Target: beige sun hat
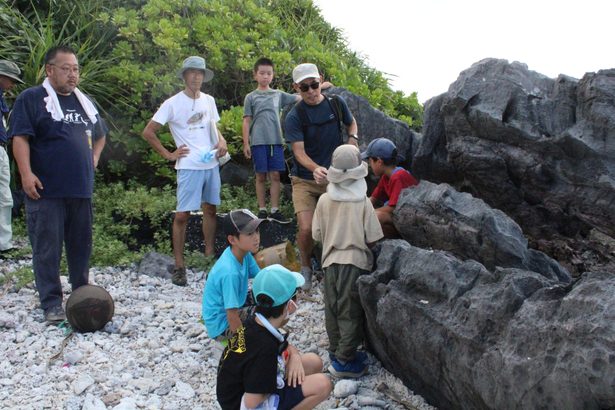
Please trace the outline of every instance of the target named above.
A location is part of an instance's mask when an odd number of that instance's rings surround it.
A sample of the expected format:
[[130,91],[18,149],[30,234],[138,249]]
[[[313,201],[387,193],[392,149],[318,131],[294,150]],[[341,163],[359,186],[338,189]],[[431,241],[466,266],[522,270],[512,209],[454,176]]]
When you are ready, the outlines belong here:
[[331,165],[328,169],[327,178],[330,182],[339,183],[349,179],[356,180],[364,178],[368,175],[368,165],[361,160],[361,155],[359,149],[353,145],[345,144],[340,146],[333,152]]

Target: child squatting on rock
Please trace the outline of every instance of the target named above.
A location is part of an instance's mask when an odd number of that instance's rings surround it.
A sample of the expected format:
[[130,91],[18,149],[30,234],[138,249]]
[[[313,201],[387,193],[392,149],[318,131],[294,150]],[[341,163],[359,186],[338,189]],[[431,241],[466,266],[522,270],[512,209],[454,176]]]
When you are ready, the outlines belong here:
[[327,173],[328,184],[326,193],[319,198],[312,222],[312,231],[313,239],[322,243],[322,264],[324,271],[325,324],[329,340],[329,352],[331,363],[329,370],[333,375],[340,377],[359,377],[367,371],[366,354],[357,350],[364,340],[363,327],[363,311],[360,303],[356,281],[360,275],[367,273],[371,270],[373,263],[373,256],[369,246],[383,237],[383,232],[371,202],[367,197],[367,185],[365,179],[368,173],[367,163],[362,162],[359,149],[351,145],[342,145],[333,152],[331,165]]
[[411,173],[398,165],[399,158],[397,148],[393,142],[385,138],[377,138],[370,142],[366,151],[361,154],[362,160],[368,160],[374,174],[380,177],[379,183],[370,196],[370,200],[375,207],[378,202],[383,202],[383,206],[376,208],[376,214],[382,227],[385,238],[399,238],[399,234],[394,226],[392,216],[397,203],[400,192],[405,188],[419,184]]
[[256,304],[256,314],[247,319],[230,340],[221,357],[218,370],[216,393],[219,404],[223,410],[250,409],[311,409],[329,397],[332,387],[331,381],[322,372],[323,363],[319,356],[313,353],[302,354],[287,342],[288,334],[282,335],[279,329],[286,324],[297,309],[295,294],[304,283],[304,277],[296,272],[292,272],[280,265],[272,265],[260,271],[253,282],[253,293]]

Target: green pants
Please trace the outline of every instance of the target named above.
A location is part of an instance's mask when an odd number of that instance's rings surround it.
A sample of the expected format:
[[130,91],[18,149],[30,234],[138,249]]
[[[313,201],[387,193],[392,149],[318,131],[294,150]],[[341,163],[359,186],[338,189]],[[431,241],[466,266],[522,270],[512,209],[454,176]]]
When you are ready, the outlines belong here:
[[339,360],[346,362],[354,359],[358,346],[363,342],[364,336],[363,324],[364,318],[364,313],[360,303],[357,284],[356,282],[359,276],[368,272],[351,265],[332,264],[324,269],[325,275],[325,323],[329,341],[329,351]]

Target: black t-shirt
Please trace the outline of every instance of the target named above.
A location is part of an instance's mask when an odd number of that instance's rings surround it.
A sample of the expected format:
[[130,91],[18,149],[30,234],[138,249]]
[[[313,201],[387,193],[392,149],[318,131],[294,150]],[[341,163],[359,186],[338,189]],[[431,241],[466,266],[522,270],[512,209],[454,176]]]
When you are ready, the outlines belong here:
[[229,342],[221,358],[218,369],[216,393],[218,401],[223,410],[239,410],[244,392],[260,394],[268,394],[275,393],[277,389],[284,387],[284,363],[278,358],[278,350],[279,342],[267,329],[255,322],[251,317]]

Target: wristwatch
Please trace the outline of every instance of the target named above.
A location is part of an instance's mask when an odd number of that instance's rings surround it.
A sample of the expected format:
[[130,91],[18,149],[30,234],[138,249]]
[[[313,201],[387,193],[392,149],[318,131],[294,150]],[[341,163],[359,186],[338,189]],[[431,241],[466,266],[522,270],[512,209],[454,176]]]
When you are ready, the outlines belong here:
[[357,134],[349,134],[349,138],[354,138],[358,143],[359,139],[359,138]]

